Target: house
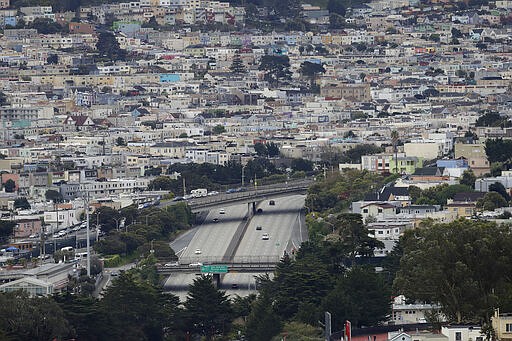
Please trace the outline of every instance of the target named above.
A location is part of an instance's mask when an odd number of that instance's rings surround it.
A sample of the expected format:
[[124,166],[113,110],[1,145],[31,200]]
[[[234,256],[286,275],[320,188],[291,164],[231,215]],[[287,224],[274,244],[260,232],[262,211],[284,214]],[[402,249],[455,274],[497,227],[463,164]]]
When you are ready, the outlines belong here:
[[363,218],[364,222],[369,216],[375,217],[379,215],[395,215],[397,210],[396,206],[393,205],[388,203],[371,203],[365,205],[361,207],[361,214]]
[[[400,295],[394,298],[392,306],[392,320],[397,324],[409,324],[426,323],[426,314],[430,313],[433,311],[439,312],[441,308],[440,305],[432,304],[415,303],[411,304],[406,302],[406,296]],[[393,340],[402,341],[401,337],[399,335],[405,334],[405,340],[417,340],[416,335],[410,336],[402,332],[403,333],[397,333],[394,337],[390,337],[389,341]]]
[[447,337],[448,337],[448,341],[483,341],[486,337],[482,332],[480,326],[474,325],[475,326],[469,325],[447,325],[442,327],[441,333]]
[[415,170],[415,172],[410,176],[411,180],[415,181],[419,180],[424,181],[429,181],[448,180],[449,178],[448,176],[444,175],[444,168],[434,167],[422,167],[424,168],[419,168]]
[[52,295],[54,291],[54,286],[50,283],[34,277],[28,277],[28,276],[0,285],[0,292],[14,292],[20,290],[28,292],[30,296],[45,296]]
[[31,235],[36,234],[40,234],[41,230],[41,220],[39,219],[19,219],[17,222],[14,232],[14,238],[25,238]]
[[492,318],[491,319],[492,327],[496,333],[497,340],[506,341],[512,340],[512,314],[508,313],[500,313],[498,308],[496,309]]
[[92,129],[95,125],[93,120],[88,116],[82,115],[69,115],[64,121],[63,123],[65,127],[67,127],[68,132],[69,131],[75,130],[88,130]]

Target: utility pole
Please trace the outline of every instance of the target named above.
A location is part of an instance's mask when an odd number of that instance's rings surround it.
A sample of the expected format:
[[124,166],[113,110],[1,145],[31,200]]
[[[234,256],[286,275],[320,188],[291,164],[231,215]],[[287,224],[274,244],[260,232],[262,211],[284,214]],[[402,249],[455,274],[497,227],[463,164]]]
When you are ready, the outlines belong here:
[[186,196],[186,188],[185,179],[182,175],[183,187],[183,196]]
[[241,181],[241,185],[243,188],[244,184],[244,175],[245,177],[244,172],[245,166],[242,166],[242,170]]
[[[56,212],[56,230],[58,234],[59,224],[59,212],[58,205],[55,201],[54,203]],[[57,251],[56,248],[56,238],[54,237],[55,233],[55,230],[52,236],[54,242],[53,245],[53,252],[55,253]]]
[[91,254],[90,253],[90,227],[89,206],[89,196],[88,192],[86,192],[86,196],[84,198],[85,207],[86,211],[87,227],[86,233],[87,243],[87,276],[89,277],[91,276],[90,261]]

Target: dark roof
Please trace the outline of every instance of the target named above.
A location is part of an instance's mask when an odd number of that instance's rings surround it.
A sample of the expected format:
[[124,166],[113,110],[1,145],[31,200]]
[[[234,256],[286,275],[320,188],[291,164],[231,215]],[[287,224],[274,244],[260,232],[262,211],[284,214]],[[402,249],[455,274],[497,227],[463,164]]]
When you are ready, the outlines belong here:
[[391,195],[398,196],[407,196],[409,195],[409,191],[408,187],[397,187],[385,186],[384,188],[377,192],[373,192],[366,195],[365,200],[366,201],[388,201],[391,196]]
[[442,167],[425,167],[416,169],[412,176],[441,176],[443,172],[444,168]]
[[456,194],[455,194],[453,198],[454,202],[475,202],[482,198],[483,198],[486,193],[482,192],[461,192]]

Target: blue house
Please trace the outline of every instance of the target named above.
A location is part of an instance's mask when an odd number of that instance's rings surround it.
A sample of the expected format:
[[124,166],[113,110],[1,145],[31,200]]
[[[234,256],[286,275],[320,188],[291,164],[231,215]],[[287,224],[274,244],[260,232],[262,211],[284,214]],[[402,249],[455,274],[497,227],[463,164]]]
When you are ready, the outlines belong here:
[[160,74],[160,83],[170,83],[179,82],[180,80],[180,75],[178,74]]

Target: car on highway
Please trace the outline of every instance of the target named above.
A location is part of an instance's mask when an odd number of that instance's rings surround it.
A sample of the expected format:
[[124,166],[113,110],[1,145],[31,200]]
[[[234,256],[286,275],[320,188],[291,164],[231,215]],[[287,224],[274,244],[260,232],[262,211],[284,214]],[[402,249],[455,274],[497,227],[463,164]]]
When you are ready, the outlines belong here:
[[220,193],[217,191],[210,191],[212,192],[208,192],[207,196],[212,196],[217,195]]
[[237,189],[231,188],[227,190],[226,191],[227,194],[236,193],[237,191]]
[[212,222],[213,221],[215,223],[216,223],[220,220],[217,218],[213,218]]
[[194,253],[197,254],[201,254],[202,253],[200,249],[196,249]]
[[174,200],[171,200],[175,202],[177,201],[181,201],[185,200],[185,198],[181,196],[178,196],[172,199]]
[[261,239],[264,240],[269,240],[269,238],[270,238],[268,233],[265,233],[263,234]]
[[259,226],[256,226],[256,230],[262,230],[262,226],[261,225],[257,225]]
[[219,214],[225,214],[225,209],[220,209],[219,212]]
[[168,263],[164,264],[164,267],[174,267],[179,266],[179,263],[177,262],[171,262],[173,263]]
[[190,262],[189,267],[199,267],[203,265],[203,263],[199,262],[193,262],[195,263],[191,263]]

